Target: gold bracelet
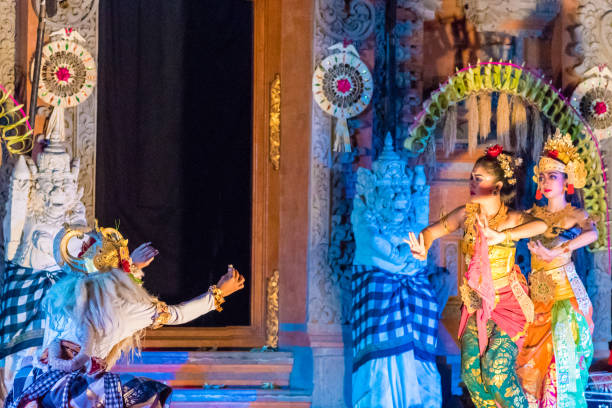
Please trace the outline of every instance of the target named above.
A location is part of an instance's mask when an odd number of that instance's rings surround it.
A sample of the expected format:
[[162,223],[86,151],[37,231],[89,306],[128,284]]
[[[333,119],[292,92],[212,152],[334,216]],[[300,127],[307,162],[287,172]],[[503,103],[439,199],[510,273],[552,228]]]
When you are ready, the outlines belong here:
[[562,253],[567,253],[571,252],[571,251],[570,247],[569,249],[570,241],[564,241],[566,242],[562,243],[560,247],[563,249]]
[[225,302],[225,300],[221,289],[220,289],[215,285],[213,285],[209,287],[209,292],[213,295],[215,304],[215,309],[219,312],[220,312],[224,309],[220,305]]

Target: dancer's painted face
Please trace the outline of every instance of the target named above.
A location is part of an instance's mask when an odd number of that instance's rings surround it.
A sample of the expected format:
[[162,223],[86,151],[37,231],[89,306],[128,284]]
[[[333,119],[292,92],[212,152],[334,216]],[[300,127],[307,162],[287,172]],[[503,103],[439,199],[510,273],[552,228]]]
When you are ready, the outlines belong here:
[[470,175],[469,189],[470,191],[470,198],[472,202],[477,202],[483,198],[488,198],[495,194],[499,194],[503,182],[497,180],[495,175],[484,167],[477,164],[473,169]]
[[539,187],[544,196],[548,199],[564,194],[565,190],[566,181],[566,177],[564,173],[557,171],[544,171],[539,176]]

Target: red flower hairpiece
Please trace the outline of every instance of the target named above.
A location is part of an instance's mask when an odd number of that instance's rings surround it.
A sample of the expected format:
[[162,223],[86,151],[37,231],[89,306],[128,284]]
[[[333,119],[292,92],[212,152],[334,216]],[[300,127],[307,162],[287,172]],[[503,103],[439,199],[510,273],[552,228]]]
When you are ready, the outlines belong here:
[[130,264],[129,260],[125,259],[123,259],[122,261],[121,259],[121,264],[122,268],[125,273],[130,273],[131,271]]
[[558,159],[559,153],[557,150],[551,150],[547,152],[547,156],[554,159]]
[[503,151],[503,147],[501,145],[497,144],[496,145],[489,147],[486,152],[487,156],[495,158],[500,155]]

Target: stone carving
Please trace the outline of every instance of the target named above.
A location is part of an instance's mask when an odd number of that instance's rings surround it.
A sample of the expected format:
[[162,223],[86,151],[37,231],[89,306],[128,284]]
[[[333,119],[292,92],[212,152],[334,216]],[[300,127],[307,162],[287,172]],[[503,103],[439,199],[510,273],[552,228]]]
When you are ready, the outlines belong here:
[[63,145],[58,127],[55,127],[51,132],[48,146],[38,156],[35,163],[29,158],[20,156],[12,174],[6,215],[3,226],[6,251],[5,259],[23,267],[45,270],[58,268],[53,254],[53,239],[64,223],[80,225],[86,225],[85,208],[81,200],[84,191],[78,188],[79,159],[72,160]]
[[351,305],[350,285],[355,245],[352,228],[350,221],[350,215],[352,211],[352,203],[354,195],[355,173],[353,169],[355,158],[358,153],[354,151],[350,153],[335,155],[332,168],[331,201],[331,241],[328,254],[331,271],[330,279],[340,289],[341,303],[341,321],[344,325],[349,322]]
[[503,31],[501,26],[504,21],[509,19],[516,20],[523,20],[527,18],[534,19],[542,21],[542,27],[554,19],[559,12],[561,2],[558,0],[519,0],[515,1],[497,0],[462,0],[466,16],[476,27],[478,31],[482,32]]
[[15,77],[15,38],[16,2],[13,0],[0,0],[0,27],[3,27],[0,31],[0,82],[10,93],[14,93]]
[[574,47],[573,54],[582,58],[581,63],[573,69],[579,74],[582,74],[592,67],[600,64],[609,63],[612,59],[612,0],[580,0],[577,15],[578,24],[570,28],[573,32]]
[[433,20],[435,17],[435,11],[439,9],[442,4],[442,0],[398,0],[397,4],[400,7],[410,9],[416,13],[420,20]]
[[[57,8],[57,13],[54,17],[46,19],[48,24],[59,27],[77,27],[82,24],[86,24],[86,21],[92,14],[97,13],[98,4],[97,0],[65,0],[60,2]],[[40,0],[31,0],[34,11],[38,16]]]
[[[80,166],[79,187],[84,190],[82,201],[85,205],[89,223],[93,225],[95,205],[95,176],[96,154],[97,89],[94,89],[92,95],[84,102],[80,104],[75,108],[67,109],[65,113],[66,129],[66,141],[74,157],[80,159]],[[99,0],[66,0],[59,5],[57,15],[47,21],[47,30],[51,32],[68,27],[72,27],[78,30],[85,40],[85,47],[97,61],[98,51],[98,14]],[[32,0],[33,9],[37,12],[39,0]],[[5,46],[0,43],[1,49]]]
[[[16,33],[15,29],[16,13],[16,0],[0,0],[0,34],[0,82],[10,93],[14,92],[15,86],[15,39]],[[0,168],[0,186],[8,186],[14,160],[3,148],[1,160],[3,164]],[[5,210],[5,204],[8,198],[8,192],[6,188],[0,188],[0,219],[4,218]],[[2,236],[0,239],[0,256],[3,260],[4,249]]]
[[343,0],[317,0],[315,4],[317,24],[325,35],[337,41],[341,41],[348,39],[355,41],[361,41],[369,37],[373,30],[374,26],[374,9],[370,2],[363,0],[356,0],[350,1],[349,10],[346,9],[346,2]]
[[612,320],[611,313],[612,307],[611,300],[612,282],[609,274],[608,257],[606,252],[601,251],[594,254],[595,267],[587,273],[587,280],[586,285],[588,289],[588,293],[593,305],[593,317],[594,327],[593,339],[595,354],[595,358],[607,358],[609,354],[609,343],[612,339],[611,329],[612,325]]
[[385,146],[378,160],[374,162],[372,171],[362,168],[357,171],[357,181],[353,212],[351,216],[356,244],[354,264],[375,266],[387,271],[410,274],[426,265],[425,261],[418,261],[411,256],[409,246],[404,242],[410,232],[418,232],[427,226],[429,215],[429,194],[430,188],[426,183],[423,166],[417,166],[413,169],[409,168],[394,150],[390,133],[385,137]]
[[388,69],[389,59],[387,55],[387,40],[385,18],[385,1],[378,0],[374,2],[375,8],[375,61],[372,73],[375,91],[372,98],[373,119],[372,122],[372,138],[373,156],[378,156],[382,150],[383,144],[383,135],[390,130],[384,118],[389,118],[386,113],[387,107],[386,99],[389,98],[387,86],[388,78]]
[[[341,289],[332,282],[328,255],[330,244],[330,227],[331,165],[331,143],[332,123],[331,118],[315,105],[313,100],[312,117],[310,211],[310,224],[309,231],[310,239],[308,283],[308,324],[340,324],[342,320],[341,303]],[[313,68],[326,54],[328,48],[337,41],[326,35],[318,23],[314,33],[314,55]]]

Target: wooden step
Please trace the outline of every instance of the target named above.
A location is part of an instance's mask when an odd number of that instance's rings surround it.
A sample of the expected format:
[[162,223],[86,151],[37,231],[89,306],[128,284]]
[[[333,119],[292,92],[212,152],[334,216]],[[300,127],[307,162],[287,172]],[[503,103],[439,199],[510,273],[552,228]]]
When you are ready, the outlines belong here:
[[147,377],[162,382],[173,387],[184,388],[194,387],[201,388],[207,384],[210,385],[253,388],[269,385],[276,387],[289,387],[289,378],[293,365],[293,354],[288,352],[206,352],[184,351],[144,351],[140,356],[136,356],[130,361],[120,360],[112,371],[116,373],[128,373],[138,376]]
[[303,391],[287,390],[237,389],[183,389],[179,388],[173,390],[170,408],[214,408],[212,407],[224,408],[310,408],[311,404],[311,397],[309,393]]

